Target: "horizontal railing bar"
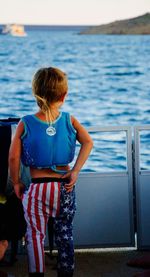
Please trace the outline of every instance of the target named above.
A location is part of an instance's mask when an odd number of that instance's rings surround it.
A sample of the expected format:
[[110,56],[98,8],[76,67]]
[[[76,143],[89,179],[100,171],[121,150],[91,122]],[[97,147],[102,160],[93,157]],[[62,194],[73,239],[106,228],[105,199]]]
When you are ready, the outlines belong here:
[[99,131],[104,132],[111,131],[109,132],[114,131],[127,131],[131,129],[138,131],[139,130],[150,130],[150,125],[145,125],[135,126],[131,126],[127,125],[129,126],[105,126],[107,127],[97,126],[89,127],[86,129],[90,132],[99,132]]
[[131,128],[131,126],[108,126],[104,127],[100,126],[95,126],[91,127],[87,127],[87,130],[90,132],[104,132],[119,131],[129,131]]
[[141,130],[150,130],[150,125],[141,125],[139,126],[134,126],[134,128],[136,131]]
[[110,171],[104,172],[106,171],[98,172],[90,172],[92,171],[88,172],[89,171],[79,173],[80,178],[81,177],[85,177],[85,176],[89,178],[89,177],[93,178],[94,177],[100,177],[98,176],[104,177],[110,175],[108,176],[112,175],[110,176],[115,176],[119,177],[120,176],[124,176],[128,175],[128,171],[126,170],[122,171]]
[[143,170],[139,170],[139,174],[142,175],[150,175],[150,170],[145,170],[147,169]]

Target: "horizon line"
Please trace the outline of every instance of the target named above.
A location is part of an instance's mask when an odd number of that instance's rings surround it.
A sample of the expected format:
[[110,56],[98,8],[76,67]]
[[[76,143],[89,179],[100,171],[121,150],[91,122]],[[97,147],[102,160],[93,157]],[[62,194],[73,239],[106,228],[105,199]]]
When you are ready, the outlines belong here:
[[82,27],[87,26],[96,26],[93,24],[41,24],[37,23],[39,24],[31,23],[32,24],[28,23],[20,23],[22,22],[18,23],[17,22],[5,23],[1,23],[0,21],[0,25],[5,25],[9,24],[7,25],[11,24],[10,25],[14,24],[18,25],[31,26],[41,26],[45,27],[45,26],[47,27],[52,26],[65,27],[69,26],[68,27],[70,26],[77,27],[84,26]]

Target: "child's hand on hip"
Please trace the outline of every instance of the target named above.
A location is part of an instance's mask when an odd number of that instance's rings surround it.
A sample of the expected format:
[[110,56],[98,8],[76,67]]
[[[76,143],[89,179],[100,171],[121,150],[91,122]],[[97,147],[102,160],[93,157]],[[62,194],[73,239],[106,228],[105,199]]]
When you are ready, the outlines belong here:
[[62,179],[67,178],[69,179],[69,183],[65,184],[65,189],[66,187],[67,192],[71,192],[78,178],[78,172],[73,170],[72,170],[68,172],[61,177]]

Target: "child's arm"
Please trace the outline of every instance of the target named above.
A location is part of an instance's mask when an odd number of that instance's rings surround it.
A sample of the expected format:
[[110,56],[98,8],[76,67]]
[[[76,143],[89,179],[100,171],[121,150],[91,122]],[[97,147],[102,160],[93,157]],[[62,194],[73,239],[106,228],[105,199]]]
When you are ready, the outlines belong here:
[[16,130],[16,132],[10,147],[9,154],[9,167],[10,175],[14,188],[15,194],[16,192],[17,197],[21,199],[24,187],[20,180],[20,165],[21,147],[21,135],[22,135],[24,130],[24,126],[23,122],[20,121]]
[[76,161],[72,169],[72,170],[65,174],[62,178],[70,177],[70,183],[68,184],[66,184],[66,188],[69,193],[72,189],[77,180],[79,172],[83,166],[87,159],[93,147],[93,142],[90,136],[84,127],[73,117],[71,117],[73,126],[77,132],[77,139],[81,145],[81,147]]

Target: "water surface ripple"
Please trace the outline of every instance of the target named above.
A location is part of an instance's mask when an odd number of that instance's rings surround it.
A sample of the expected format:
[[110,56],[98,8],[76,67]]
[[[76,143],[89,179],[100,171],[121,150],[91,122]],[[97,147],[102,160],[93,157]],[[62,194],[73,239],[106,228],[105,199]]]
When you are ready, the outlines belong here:
[[[36,110],[36,104],[32,95],[31,88],[31,80],[34,73],[39,67],[50,66],[54,66],[59,67],[68,74],[69,82],[69,94],[63,109],[70,112],[83,124],[87,127],[92,126],[109,126],[150,124],[150,94],[149,90],[150,70],[149,59],[150,61],[150,36],[134,36],[104,35],[80,36],[74,31],[58,32],[60,31],[31,31],[26,38],[17,38],[9,36],[0,36],[0,62],[1,66],[0,77],[0,118],[15,117],[21,117],[29,113],[34,113]],[[97,134],[92,133],[95,143],[95,147],[89,160],[84,168],[85,171],[126,170],[126,141],[124,132],[121,132],[116,138],[116,144],[111,133]],[[142,137],[144,141],[143,145],[142,168],[148,169],[150,165],[148,160],[149,156],[148,147],[150,134]]]

